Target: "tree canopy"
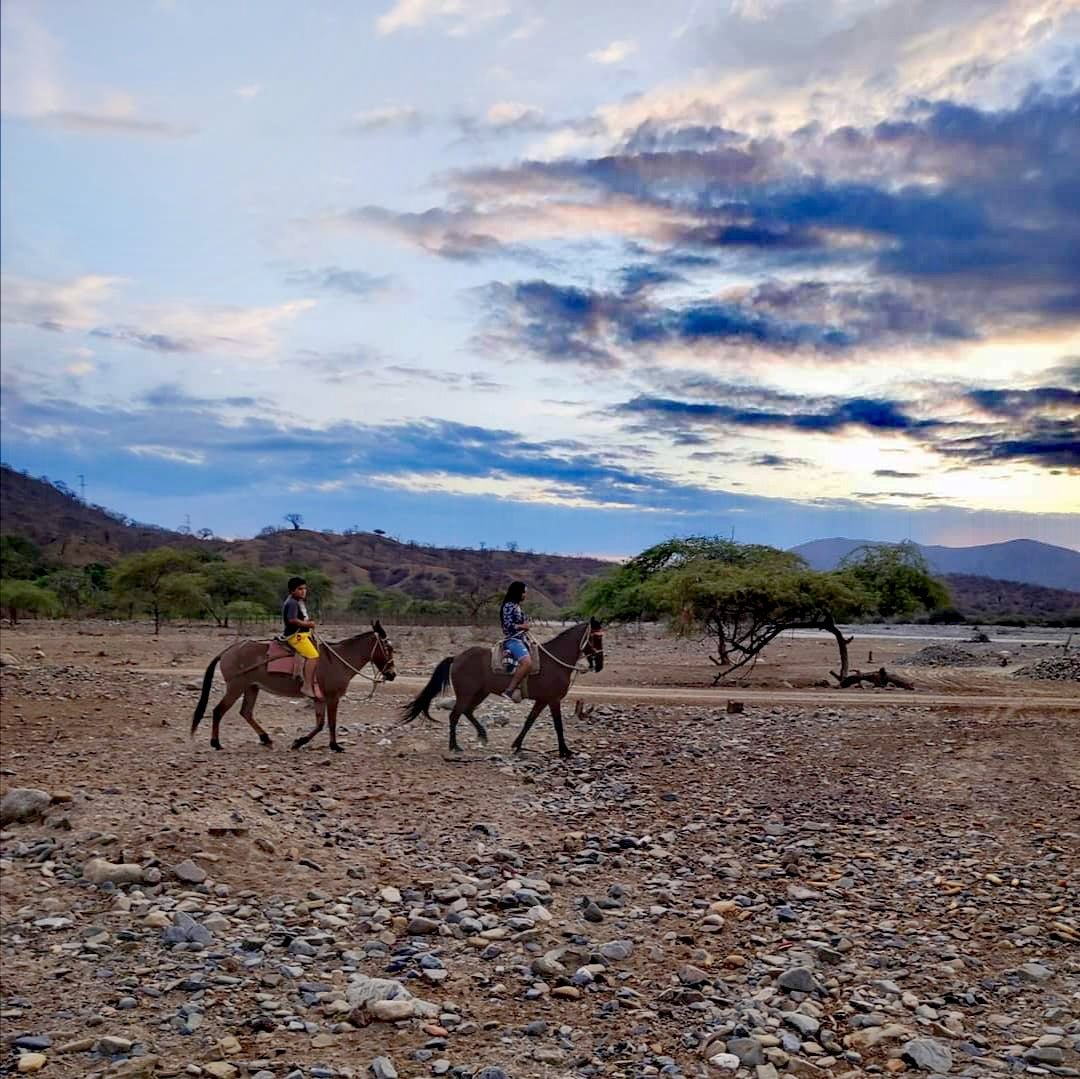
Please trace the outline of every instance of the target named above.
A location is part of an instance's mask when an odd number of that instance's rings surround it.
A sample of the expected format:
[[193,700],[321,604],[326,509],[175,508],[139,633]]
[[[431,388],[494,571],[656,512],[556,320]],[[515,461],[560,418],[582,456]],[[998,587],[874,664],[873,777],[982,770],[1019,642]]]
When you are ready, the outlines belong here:
[[677,633],[703,633],[717,642],[719,671],[714,682],[753,662],[764,648],[784,630],[798,628],[820,629],[834,634],[840,653],[841,678],[847,675],[847,643],[837,623],[869,617],[893,617],[943,605],[948,600],[944,587],[931,578],[916,549],[871,547],[857,553],[835,572],[812,571],[800,556],[767,546],[742,544],[718,537],[694,536],[652,546],[583,590],[580,606],[584,613],[613,621],[666,618]]

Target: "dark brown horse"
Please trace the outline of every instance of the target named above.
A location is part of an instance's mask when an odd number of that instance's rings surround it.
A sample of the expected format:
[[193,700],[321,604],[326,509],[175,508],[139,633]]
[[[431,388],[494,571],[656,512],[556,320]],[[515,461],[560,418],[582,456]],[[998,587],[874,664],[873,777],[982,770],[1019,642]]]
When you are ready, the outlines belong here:
[[[560,757],[570,757],[571,751],[565,741],[560,704],[568,691],[579,660],[585,656],[590,670],[599,671],[603,668],[603,639],[600,621],[592,620],[572,626],[540,646],[540,669],[538,674],[530,675],[522,687],[525,696],[535,701],[513,745],[514,753],[519,752],[530,728],[545,707],[550,708],[558,743]],[[429,706],[449,684],[456,698],[449,717],[449,750],[460,752],[456,736],[457,723],[462,713],[472,723],[482,743],[487,743],[487,731],[474,715],[474,710],[488,695],[504,691],[509,685],[510,675],[492,670],[491,647],[478,646],[466,649],[455,657],[447,657],[439,663],[427,685],[403,711],[404,720],[411,720],[423,713],[430,720]]]
[[[263,745],[272,745],[271,738],[252,716],[260,688],[277,695],[296,698],[302,696],[300,682],[290,673],[270,673],[266,669],[268,642],[247,640],[233,643],[211,661],[204,675],[201,696],[194,713],[191,730],[193,736],[206,710],[216,665],[220,662],[226,685],[225,694],[213,710],[211,746],[220,750],[219,731],[221,719],[239,697],[243,697],[240,713],[255,731]],[[395,679],[393,647],[380,623],[375,621],[371,630],[337,643],[319,642],[320,654],[315,676],[325,698],[316,702],[316,727],[308,734],[293,741],[292,748],[302,747],[321,731],[326,720],[329,724],[330,750],[341,752],[344,748],[336,741],[337,708],[352,679],[370,661],[378,673],[371,681]]]

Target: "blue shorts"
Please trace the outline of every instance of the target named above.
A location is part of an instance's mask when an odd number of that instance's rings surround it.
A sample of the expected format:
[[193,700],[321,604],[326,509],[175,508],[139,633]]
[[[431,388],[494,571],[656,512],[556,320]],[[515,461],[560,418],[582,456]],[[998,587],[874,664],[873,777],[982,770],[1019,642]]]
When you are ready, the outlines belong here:
[[517,638],[510,638],[504,641],[504,650],[510,652],[517,661],[527,658],[529,654],[528,648],[523,641]]

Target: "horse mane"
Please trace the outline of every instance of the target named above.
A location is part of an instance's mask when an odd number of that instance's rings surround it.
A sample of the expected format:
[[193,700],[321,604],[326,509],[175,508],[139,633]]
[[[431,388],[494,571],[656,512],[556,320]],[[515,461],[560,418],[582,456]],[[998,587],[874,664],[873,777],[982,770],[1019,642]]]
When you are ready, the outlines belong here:
[[575,624],[562,631],[549,641],[544,642],[546,648],[547,647],[555,644],[563,638],[575,632],[580,632],[584,626],[590,625],[588,622],[584,622]]

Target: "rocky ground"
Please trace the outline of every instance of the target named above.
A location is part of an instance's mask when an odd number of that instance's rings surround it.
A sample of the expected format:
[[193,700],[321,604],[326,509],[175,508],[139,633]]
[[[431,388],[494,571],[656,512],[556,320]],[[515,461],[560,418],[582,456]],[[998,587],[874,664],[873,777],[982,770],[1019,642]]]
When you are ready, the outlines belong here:
[[[829,690],[815,685],[835,663],[835,650],[815,638],[782,640],[739,688],[707,689],[712,671],[699,642],[673,643],[651,632],[609,633],[606,671],[578,682],[567,701],[600,702],[567,726],[576,757],[560,763],[548,723],[539,722],[521,758],[506,755],[524,708],[489,700],[490,747],[463,731],[464,755],[445,754],[445,716],[401,727],[395,715],[441,657],[484,635],[471,630],[408,630],[397,637],[400,678],[368,700],[359,682],[344,709],[346,754],[329,754],[324,733],[302,752],[284,748],[310,725],[310,712],[292,701],[260,699],[258,715],[278,744],[265,750],[235,713],[223,723],[223,752],[187,735],[198,675],[228,638],[209,628],[167,629],[157,641],[144,628],[49,625],[5,630],[2,648],[18,662],[0,672],[4,823],[0,833],[3,1074],[42,1072],[43,1076],[404,1077],[677,1076],[1080,1075],[1080,682],[1017,677],[1022,669],[1062,658],[1060,643],[1011,647],[1005,667],[904,666],[917,690]],[[855,640],[852,661],[891,665],[928,642]]]

